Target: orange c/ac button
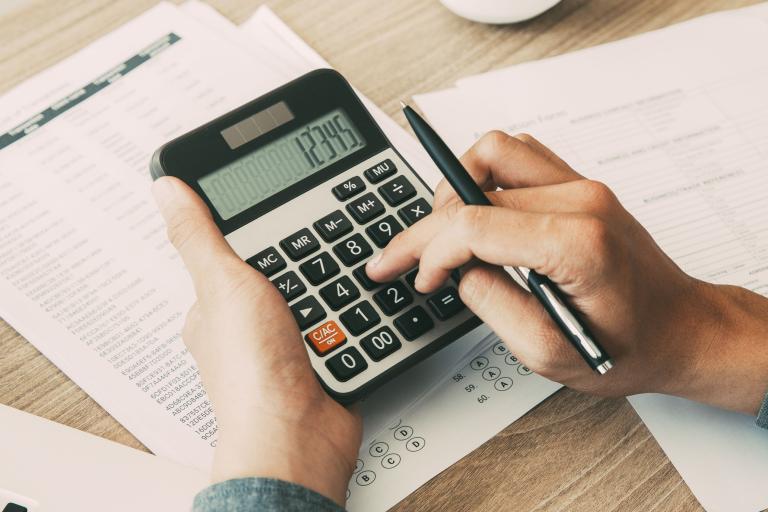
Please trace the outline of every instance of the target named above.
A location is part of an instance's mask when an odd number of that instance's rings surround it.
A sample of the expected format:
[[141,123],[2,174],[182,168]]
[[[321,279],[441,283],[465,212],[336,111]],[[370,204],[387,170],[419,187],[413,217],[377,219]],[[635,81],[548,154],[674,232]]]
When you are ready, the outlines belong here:
[[306,334],[305,339],[312,347],[317,354],[322,356],[342,345],[346,342],[346,337],[344,333],[335,322],[332,320],[325,323]]

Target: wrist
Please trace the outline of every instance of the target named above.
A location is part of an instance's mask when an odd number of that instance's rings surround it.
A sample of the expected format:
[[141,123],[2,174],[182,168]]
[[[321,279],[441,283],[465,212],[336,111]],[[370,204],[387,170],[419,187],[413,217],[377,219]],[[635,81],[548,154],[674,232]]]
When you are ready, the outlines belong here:
[[677,339],[671,341],[681,343],[685,348],[679,359],[682,371],[678,373],[675,384],[670,385],[666,392],[718,407],[749,414],[756,415],[768,387],[768,299],[745,289],[732,286],[696,282],[695,300],[689,301],[689,321],[683,323],[688,327],[678,331]]
[[[354,468],[354,458],[347,457],[344,449],[335,443],[334,436],[355,434],[324,431],[325,423],[321,421],[308,421],[299,419],[293,414],[286,418],[277,417],[259,410],[250,412],[243,411],[236,417],[227,417],[225,421],[220,421],[212,475],[212,481],[217,482],[235,478],[254,477],[269,477],[295,483],[326,496],[340,505],[344,505],[348,483]],[[353,440],[358,447],[360,440]]]

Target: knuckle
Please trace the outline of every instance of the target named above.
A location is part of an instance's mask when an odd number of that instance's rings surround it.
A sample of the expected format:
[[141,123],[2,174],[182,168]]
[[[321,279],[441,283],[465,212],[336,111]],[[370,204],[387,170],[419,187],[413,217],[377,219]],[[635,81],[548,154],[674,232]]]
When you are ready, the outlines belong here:
[[462,273],[458,288],[459,294],[465,303],[477,306],[487,292],[492,286],[492,277],[483,267],[473,267]]
[[484,226],[487,221],[487,208],[468,205],[464,205],[459,210],[456,216],[456,222],[460,231],[465,236],[475,232]]
[[538,140],[530,134],[528,133],[522,132],[524,133],[518,133],[514,135],[514,137],[524,143],[529,144],[534,143],[538,143]]
[[500,130],[491,130],[483,135],[476,144],[476,147],[481,154],[488,155],[496,154],[500,148],[514,140],[511,136]]
[[601,182],[592,180],[584,180],[582,185],[583,189],[583,193],[587,206],[592,209],[602,210],[615,203],[616,197],[612,190],[605,184]]

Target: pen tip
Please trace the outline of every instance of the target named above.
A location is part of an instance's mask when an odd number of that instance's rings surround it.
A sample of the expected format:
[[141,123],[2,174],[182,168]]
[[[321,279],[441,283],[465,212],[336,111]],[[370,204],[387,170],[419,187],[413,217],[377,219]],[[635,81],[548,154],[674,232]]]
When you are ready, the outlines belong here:
[[405,109],[405,108],[409,106],[403,101],[401,99],[400,102],[401,108]]

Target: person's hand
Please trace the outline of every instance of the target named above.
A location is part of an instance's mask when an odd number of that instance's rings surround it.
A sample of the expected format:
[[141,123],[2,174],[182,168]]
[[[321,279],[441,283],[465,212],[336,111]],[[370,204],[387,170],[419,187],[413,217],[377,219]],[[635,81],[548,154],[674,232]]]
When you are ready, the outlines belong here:
[[198,366],[203,383],[214,408],[219,429],[212,477],[214,481],[253,476],[278,478],[303,485],[324,495],[343,505],[348,481],[351,476],[361,440],[361,419],[331,399],[321,387],[313,371],[297,325],[284,299],[268,279],[240,259],[226,242],[202,200],[177,178],[163,177],[153,184],[153,192],[168,227],[169,238],[180,254],[194,282],[197,301],[188,313],[182,336]]
[[[583,178],[539,142],[527,135],[513,137],[494,131],[480,139],[462,158],[462,164],[487,193],[495,207],[463,205],[445,181],[437,189],[432,214],[396,236],[379,256],[366,265],[368,276],[383,283],[418,265],[417,289],[426,294],[439,288],[453,270],[471,262],[463,271],[458,291],[463,301],[496,332],[518,358],[537,373],[577,389],[605,395],[623,395],[648,392],[675,394],[719,406],[755,414],[768,385],[768,344],[765,340],[768,324],[768,299],[739,288],[711,285],[689,277],[661,251],[649,234],[621,205],[606,185]],[[522,266],[532,268],[558,284],[615,362],[614,369],[601,377],[591,370],[564,337],[536,299],[517,285],[500,266]]]

